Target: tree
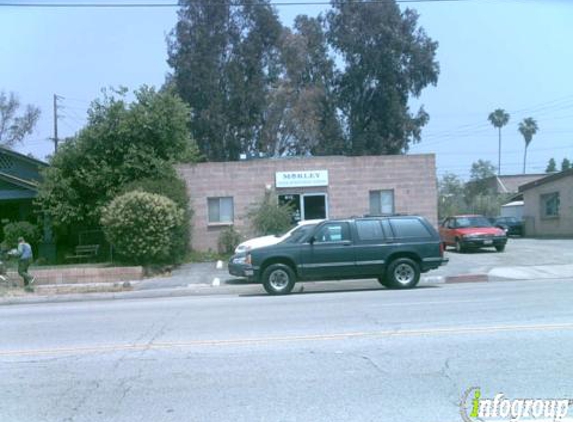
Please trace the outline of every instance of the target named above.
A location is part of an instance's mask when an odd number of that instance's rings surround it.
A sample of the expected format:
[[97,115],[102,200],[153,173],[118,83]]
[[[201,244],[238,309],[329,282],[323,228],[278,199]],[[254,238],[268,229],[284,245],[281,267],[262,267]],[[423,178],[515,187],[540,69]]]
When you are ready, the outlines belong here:
[[492,193],[490,188],[489,179],[495,175],[495,166],[488,160],[483,160],[479,159],[478,161],[473,163],[470,172],[470,179],[466,186],[466,200],[468,204],[472,202],[473,198],[479,195],[487,195]]
[[464,192],[464,184],[457,175],[450,173],[445,173],[438,183],[438,214],[440,218],[443,218],[461,213],[465,211]]
[[524,157],[523,172],[525,175],[526,169],[527,149],[532,140],[534,134],[537,134],[538,128],[536,121],[530,117],[525,119],[519,123],[518,129],[524,138],[525,144]]
[[144,87],[135,92],[135,100],[130,105],[125,101],[126,90],[117,91],[93,102],[88,114],[88,123],[77,136],[65,142],[51,160],[51,166],[44,171],[44,179],[39,187],[37,201],[41,209],[49,213],[56,228],[77,225],[86,228],[99,228],[101,211],[127,184],[144,178],[167,179],[176,177],[172,163],[193,158],[193,143],[189,135],[188,124],[189,109],[178,97],[168,92],[156,92],[153,88]]
[[548,173],[552,173],[557,171],[555,159],[553,158],[552,157],[549,161],[545,172]]
[[327,15],[328,30],[327,34],[331,47],[339,54],[344,68],[338,75],[337,86],[340,106],[344,116],[350,155],[376,154],[399,154],[407,151],[410,143],[420,141],[422,127],[427,123],[429,117],[422,107],[415,113],[411,112],[408,103],[409,96],[419,97],[423,89],[430,84],[436,85],[440,68],[435,58],[438,44],[427,36],[424,30],[418,26],[418,14],[409,8],[401,12],[395,1],[373,2],[349,0],[332,1],[332,9]]
[[277,80],[279,72],[279,43],[283,28],[268,0],[254,0],[238,5],[227,3],[214,3],[210,0],[182,0],[178,23],[169,37],[168,62],[174,72],[169,79],[179,95],[191,106],[191,130],[200,150],[209,161],[238,160],[241,153],[261,151],[261,135],[268,103],[270,88]]
[[571,165],[570,161],[566,158],[564,158],[561,164],[561,171],[564,171],[569,169],[572,168]]
[[31,105],[27,105],[25,111],[20,115],[17,114],[21,105],[17,96],[13,93],[6,94],[4,91],[0,91],[0,145],[9,148],[15,144],[21,142],[27,135],[31,134],[40,116],[40,109]]
[[496,109],[495,111],[489,114],[488,119],[493,126],[498,129],[498,175],[502,174],[501,173],[501,128],[509,122],[510,116],[505,110],[501,109]]
[[268,155],[276,156],[293,155],[307,155],[342,154],[344,150],[342,131],[336,115],[336,108],[334,92],[334,64],[328,53],[328,48],[320,19],[311,18],[302,15],[295,18],[294,31],[285,28],[282,35],[280,46],[282,73],[276,85],[271,90],[262,135],[262,145]]

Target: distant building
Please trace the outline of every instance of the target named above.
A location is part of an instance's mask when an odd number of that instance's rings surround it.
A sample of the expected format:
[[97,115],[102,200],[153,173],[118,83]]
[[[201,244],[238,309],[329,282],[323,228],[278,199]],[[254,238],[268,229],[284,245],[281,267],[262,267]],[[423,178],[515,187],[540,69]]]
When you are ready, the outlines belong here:
[[0,147],[0,220],[3,225],[8,222],[24,220],[35,217],[32,212],[32,201],[37,195],[37,187],[41,177],[40,170],[48,166],[48,164],[36,159],[16,152],[6,148]]
[[261,159],[232,162],[213,162],[178,166],[179,173],[186,182],[193,211],[192,247],[198,251],[216,250],[220,232],[231,225],[245,237],[253,235],[253,230],[247,217],[249,208],[264,197],[266,191],[276,195],[279,202],[290,204],[293,208],[293,221],[324,218],[343,218],[355,215],[393,213],[415,214],[425,216],[432,224],[437,225],[437,182],[434,154],[345,157],[341,156],[317,157],[295,157],[275,159]]
[[[497,175],[478,181],[484,184],[491,193],[504,194],[514,194],[519,192],[519,186],[538,180],[547,176],[547,174],[521,174],[517,175],[503,175],[497,176]],[[468,184],[476,183],[470,181]]]
[[533,236],[573,236],[573,169],[552,174],[540,179],[526,184],[520,187],[519,191],[523,194],[524,208],[523,212],[526,234]]
[[53,258],[56,250],[51,242],[51,233],[44,221],[37,221],[39,216],[33,212],[33,201],[37,194],[38,183],[41,179],[40,171],[48,166],[47,163],[0,146],[0,223],[2,227],[9,222],[26,221],[37,223],[47,231],[43,236],[45,243],[39,245],[41,254],[48,258]]

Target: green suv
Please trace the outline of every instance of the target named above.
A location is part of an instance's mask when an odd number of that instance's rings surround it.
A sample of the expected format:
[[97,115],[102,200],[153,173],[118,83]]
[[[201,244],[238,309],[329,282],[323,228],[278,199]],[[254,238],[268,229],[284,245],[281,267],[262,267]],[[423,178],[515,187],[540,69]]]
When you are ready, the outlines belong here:
[[302,236],[292,236],[276,244],[251,250],[247,253],[234,255],[229,262],[229,272],[233,275],[244,276],[261,283],[269,294],[278,295],[290,293],[297,281],[330,280],[376,278],[383,285],[389,288],[402,289],[416,286],[422,273],[446,264],[449,260],[444,257],[443,245],[438,233],[425,218],[416,216],[387,216],[326,220],[310,228]]

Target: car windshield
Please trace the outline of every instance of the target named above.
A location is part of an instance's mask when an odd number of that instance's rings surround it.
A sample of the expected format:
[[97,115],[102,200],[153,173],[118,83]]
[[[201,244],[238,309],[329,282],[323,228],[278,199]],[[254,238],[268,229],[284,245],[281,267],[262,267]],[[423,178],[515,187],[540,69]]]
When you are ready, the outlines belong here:
[[316,225],[317,224],[307,224],[295,228],[295,229],[291,231],[284,236],[284,240],[289,243],[296,243],[298,242],[308,234]]
[[493,227],[489,220],[484,217],[480,216],[475,216],[471,217],[460,217],[456,219],[455,228],[472,228]]

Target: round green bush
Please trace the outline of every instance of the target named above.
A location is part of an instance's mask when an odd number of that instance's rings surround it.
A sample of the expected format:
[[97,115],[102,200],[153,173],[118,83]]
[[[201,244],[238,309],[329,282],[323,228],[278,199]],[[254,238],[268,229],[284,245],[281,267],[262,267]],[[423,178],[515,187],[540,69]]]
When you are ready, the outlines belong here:
[[164,196],[140,191],[132,191],[116,197],[110,204],[103,209],[101,222],[106,237],[120,255],[127,261],[142,265],[152,264],[171,263],[179,252],[174,249],[180,244],[175,237],[181,232],[180,228],[184,223],[184,211],[170,199]]

